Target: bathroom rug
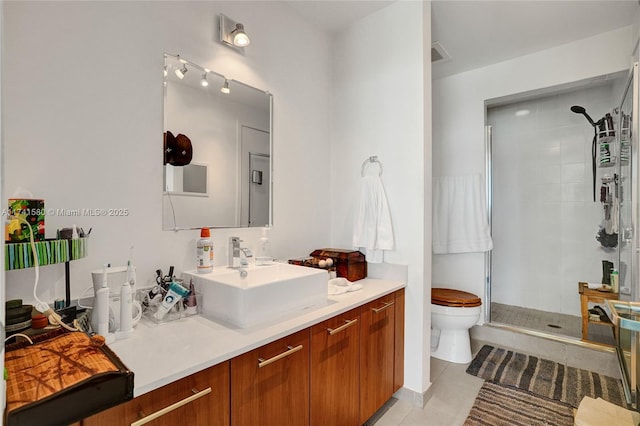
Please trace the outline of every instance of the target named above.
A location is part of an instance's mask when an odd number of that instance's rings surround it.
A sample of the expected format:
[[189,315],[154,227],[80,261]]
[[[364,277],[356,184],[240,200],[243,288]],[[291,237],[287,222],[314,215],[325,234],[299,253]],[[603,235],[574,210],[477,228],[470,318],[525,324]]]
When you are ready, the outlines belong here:
[[485,381],[463,426],[543,426],[572,426],[574,423],[573,408],[568,404],[544,397],[522,390]]
[[627,408],[622,381],[605,375],[565,365],[552,361],[532,356],[486,345],[481,348],[465,372],[491,382],[513,387],[530,392],[537,395],[563,402],[577,408],[584,396],[589,396],[593,398],[600,398],[623,407]]

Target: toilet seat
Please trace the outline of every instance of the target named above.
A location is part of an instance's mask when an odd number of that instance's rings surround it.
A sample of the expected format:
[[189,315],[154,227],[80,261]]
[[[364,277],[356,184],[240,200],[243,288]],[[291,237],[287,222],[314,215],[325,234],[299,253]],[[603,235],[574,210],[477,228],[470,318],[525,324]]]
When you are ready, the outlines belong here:
[[480,298],[476,295],[471,293],[459,290],[440,288],[433,288],[431,294],[431,303],[435,305],[454,307],[474,307],[481,306],[482,303]]

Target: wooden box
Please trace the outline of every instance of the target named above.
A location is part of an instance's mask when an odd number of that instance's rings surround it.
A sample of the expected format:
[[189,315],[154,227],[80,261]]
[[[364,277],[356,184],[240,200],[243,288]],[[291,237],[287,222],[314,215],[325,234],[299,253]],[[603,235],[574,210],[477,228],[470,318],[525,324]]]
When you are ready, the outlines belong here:
[[339,277],[343,277],[350,281],[355,281],[366,278],[367,274],[367,265],[365,255],[358,251],[347,249],[326,248],[314,250],[310,255],[316,258],[331,258],[336,269],[336,275]]

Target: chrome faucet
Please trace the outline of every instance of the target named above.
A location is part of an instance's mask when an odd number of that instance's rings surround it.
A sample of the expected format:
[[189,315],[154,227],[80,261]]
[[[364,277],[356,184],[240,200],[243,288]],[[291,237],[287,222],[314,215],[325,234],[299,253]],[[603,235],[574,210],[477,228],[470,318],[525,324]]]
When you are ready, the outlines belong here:
[[[235,237],[231,236],[233,237],[229,237],[228,260],[228,268],[236,268],[246,266],[248,265],[248,258],[252,257],[252,253],[248,248],[244,248],[239,245],[242,241],[239,237]],[[243,254],[246,255],[244,259],[240,256]],[[238,260],[236,263],[236,258]]]

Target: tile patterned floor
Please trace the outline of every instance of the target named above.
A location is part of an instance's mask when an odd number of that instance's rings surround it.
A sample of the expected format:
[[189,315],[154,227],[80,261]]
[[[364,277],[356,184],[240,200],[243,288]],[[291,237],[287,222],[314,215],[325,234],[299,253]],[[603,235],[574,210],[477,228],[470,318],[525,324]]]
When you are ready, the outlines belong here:
[[423,409],[414,407],[409,401],[396,400],[376,422],[367,424],[378,426],[449,426],[462,425],[467,417],[479,390],[483,383],[482,379],[465,373],[468,364],[461,364],[449,363],[431,357],[431,397]]
[[[491,320],[496,323],[512,325],[529,329],[541,331],[552,334],[572,337],[580,339],[582,335],[581,326],[581,317],[514,306],[497,303],[491,303]],[[608,326],[591,323],[589,326],[589,338],[591,341],[603,343],[611,345],[615,344],[612,328]]]

